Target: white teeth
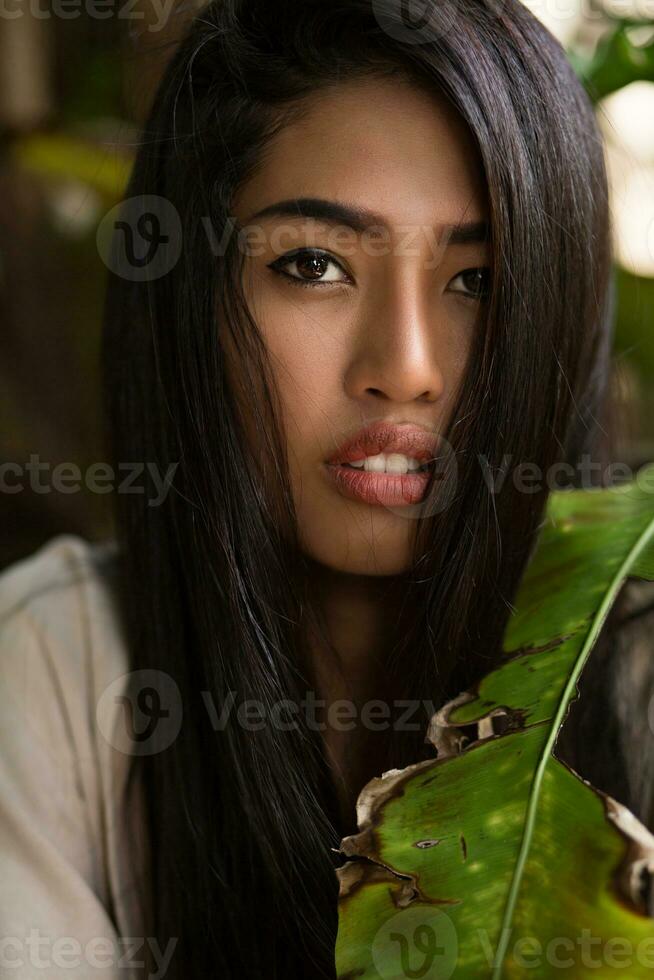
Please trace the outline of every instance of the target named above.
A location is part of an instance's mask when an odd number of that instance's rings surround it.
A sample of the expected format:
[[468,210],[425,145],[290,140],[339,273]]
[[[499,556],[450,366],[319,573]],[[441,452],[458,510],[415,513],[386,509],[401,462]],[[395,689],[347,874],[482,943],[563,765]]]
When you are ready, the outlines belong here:
[[387,454],[382,453],[374,456],[370,456],[352,463],[348,465],[370,472],[385,472],[391,474],[400,475],[420,469],[422,464],[416,459],[400,454],[395,453]]

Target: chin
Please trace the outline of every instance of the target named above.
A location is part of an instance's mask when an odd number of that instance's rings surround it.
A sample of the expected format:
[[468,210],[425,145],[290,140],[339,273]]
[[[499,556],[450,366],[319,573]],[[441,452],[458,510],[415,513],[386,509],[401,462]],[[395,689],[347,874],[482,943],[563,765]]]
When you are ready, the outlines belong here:
[[383,577],[398,575],[408,571],[411,560],[411,554],[408,530],[404,521],[401,526],[375,534],[375,522],[371,520],[364,534],[360,527],[350,528],[343,525],[330,531],[328,525],[322,525],[318,531],[304,532],[300,528],[300,540],[303,552],[314,561],[335,572],[354,575]]

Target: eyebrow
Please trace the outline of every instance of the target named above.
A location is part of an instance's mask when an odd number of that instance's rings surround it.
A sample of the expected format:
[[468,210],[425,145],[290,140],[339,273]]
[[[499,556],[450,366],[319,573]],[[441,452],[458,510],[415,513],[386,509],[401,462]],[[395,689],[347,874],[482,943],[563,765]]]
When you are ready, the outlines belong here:
[[[328,223],[348,226],[361,234],[373,226],[389,227],[384,217],[366,208],[318,198],[293,198],[271,204],[251,215],[246,224],[250,224],[253,220],[271,217],[314,218]],[[454,245],[487,242],[490,237],[490,227],[487,221],[472,221],[437,225],[437,229],[440,233],[439,240],[444,233],[447,237],[447,245]]]

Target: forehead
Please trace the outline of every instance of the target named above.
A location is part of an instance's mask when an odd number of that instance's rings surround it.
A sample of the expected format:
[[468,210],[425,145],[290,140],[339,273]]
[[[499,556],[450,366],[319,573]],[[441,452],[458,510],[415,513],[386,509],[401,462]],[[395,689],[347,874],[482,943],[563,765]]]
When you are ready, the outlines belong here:
[[486,217],[485,181],[478,149],[465,123],[445,98],[402,79],[365,78],[338,84],[309,98],[301,118],[283,127],[268,144],[257,172],[241,187],[233,206],[240,220],[273,201],[294,197],[315,197],[350,200],[379,213],[391,224],[450,222]]

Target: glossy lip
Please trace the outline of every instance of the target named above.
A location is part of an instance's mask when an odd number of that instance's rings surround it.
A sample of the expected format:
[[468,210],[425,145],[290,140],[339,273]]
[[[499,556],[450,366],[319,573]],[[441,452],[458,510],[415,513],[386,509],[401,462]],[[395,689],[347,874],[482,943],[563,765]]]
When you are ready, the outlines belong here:
[[347,467],[343,465],[382,453],[399,453],[416,459],[424,464],[435,457],[439,443],[439,436],[418,425],[393,423],[381,420],[365,427],[344,443],[326,462],[325,466],[328,477],[339,492],[350,499],[378,506],[406,506],[420,502],[424,496],[431,477],[431,471],[411,471],[406,474],[375,473]]

